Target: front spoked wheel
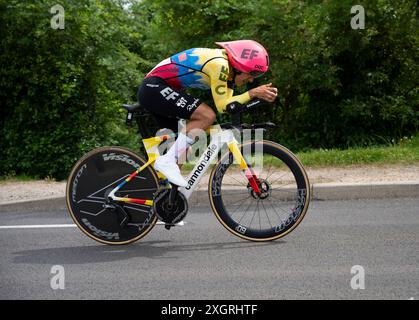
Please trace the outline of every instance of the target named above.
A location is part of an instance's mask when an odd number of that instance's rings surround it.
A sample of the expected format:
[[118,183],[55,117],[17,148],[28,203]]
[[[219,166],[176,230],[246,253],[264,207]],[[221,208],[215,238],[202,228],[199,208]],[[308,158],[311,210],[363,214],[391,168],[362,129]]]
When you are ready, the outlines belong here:
[[[67,207],[72,218],[79,228],[89,237],[102,243],[118,245],[131,243],[138,240],[147,234],[157,222],[157,218],[151,206],[134,203],[110,203],[107,199],[110,192],[140,167],[144,165],[145,161],[134,153],[127,149],[119,147],[102,147],[93,150],[81,158],[72,169],[68,179],[66,191]],[[159,183],[154,169],[147,167],[115,193],[116,197],[152,200],[158,189]]]
[[300,161],[286,148],[278,144],[268,141],[246,142],[241,148],[244,157],[251,166],[260,192],[255,192],[251,184],[234,159],[231,152],[225,153],[213,169],[210,178],[209,192],[210,200],[213,210],[221,224],[235,235],[248,240],[257,241],[269,241],[278,239],[286,235],[296,228],[305,216],[309,205],[310,197],[310,184],[306,173]]

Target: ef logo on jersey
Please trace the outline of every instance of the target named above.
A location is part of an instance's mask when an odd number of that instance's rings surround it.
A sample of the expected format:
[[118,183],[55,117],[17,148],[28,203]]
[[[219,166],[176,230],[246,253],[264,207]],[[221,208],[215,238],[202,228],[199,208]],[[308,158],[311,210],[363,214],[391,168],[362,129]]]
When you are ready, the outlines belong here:
[[245,49],[243,49],[241,56],[241,58],[245,59],[249,59],[251,60],[255,57],[257,57],[259,51],[255,50]]
[[159,92],[163,95],[162,96],[166,98],[166,100],[176,100],[176,99],[179,95],[179,93],[173,91],[171,88],[168,87],[164,89]]

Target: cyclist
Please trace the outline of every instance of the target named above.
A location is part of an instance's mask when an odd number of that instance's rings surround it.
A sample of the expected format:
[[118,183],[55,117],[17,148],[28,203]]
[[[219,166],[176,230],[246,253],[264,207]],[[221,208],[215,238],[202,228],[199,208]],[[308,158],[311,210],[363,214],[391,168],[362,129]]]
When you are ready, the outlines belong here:
[[188,88],[210,89],[218,112],[225,112],[228,105],[233,102],[246,103],[255,97],[271,102],[277,97],[277,89],[270,83],[254,88],[240,95],[233,95],[234,86],[239,86],[253,82],[254,78],[263,75],[269,68],[269,58],[266,49],[260,44],[252,40],[239,40],[226,42],[215,42],[223,49],[197,48],[192,48],[176,54],[160,62],[147,74],[138,91],[138,100],[141,105],[153,114],[160,126],[177,132],[178,119],[188,119],[186,127],[179,133],[178,137],[166,154],[157,158],[154,167],[166,176],[170,182],[182,187],[186,187],[187,183],[181,174],[177,162],[178,158],[183,154],[194,141],[186,134],[194,129],[206,129],[215,121],[216,115],[212,108],[205,103],[184,91]]

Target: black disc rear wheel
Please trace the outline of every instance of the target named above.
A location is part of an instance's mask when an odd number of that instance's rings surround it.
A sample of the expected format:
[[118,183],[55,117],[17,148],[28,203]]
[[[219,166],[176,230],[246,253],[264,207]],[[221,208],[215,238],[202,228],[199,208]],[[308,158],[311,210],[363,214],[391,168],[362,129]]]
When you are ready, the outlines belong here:
[[[92,239],[107,244],[127,244],[138,240],[147,234],[155,224],[157,220],[151,206],[133,203],[107,203],[107,195],[130,175],[143,165],[145,161],[133,152],[121,147],[103,147],[92,150],[82,157],[73,168],[69,176],[66,189],[67,207],[72,218],[79,228]],[[158,178],[153,168],[147,167],[119,190],[115,195],[118,197],[122,197],[152,200],[158,189]]]

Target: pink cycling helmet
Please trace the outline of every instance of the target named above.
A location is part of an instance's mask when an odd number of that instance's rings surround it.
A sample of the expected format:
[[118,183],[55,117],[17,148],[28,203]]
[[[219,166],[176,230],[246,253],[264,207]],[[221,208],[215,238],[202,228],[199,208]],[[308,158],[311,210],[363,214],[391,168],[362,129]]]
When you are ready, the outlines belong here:
[[229,61],[233,68],[239,71],[244,73],[248,73],[255,77],[259,76],[263,74],[268,70],[269,64],[269,58],[268,54],[266,50],[262,45],[255,41],[251,40],[236,40],[238,41],[220,42],[215,43],[225,49],[228,55]]

